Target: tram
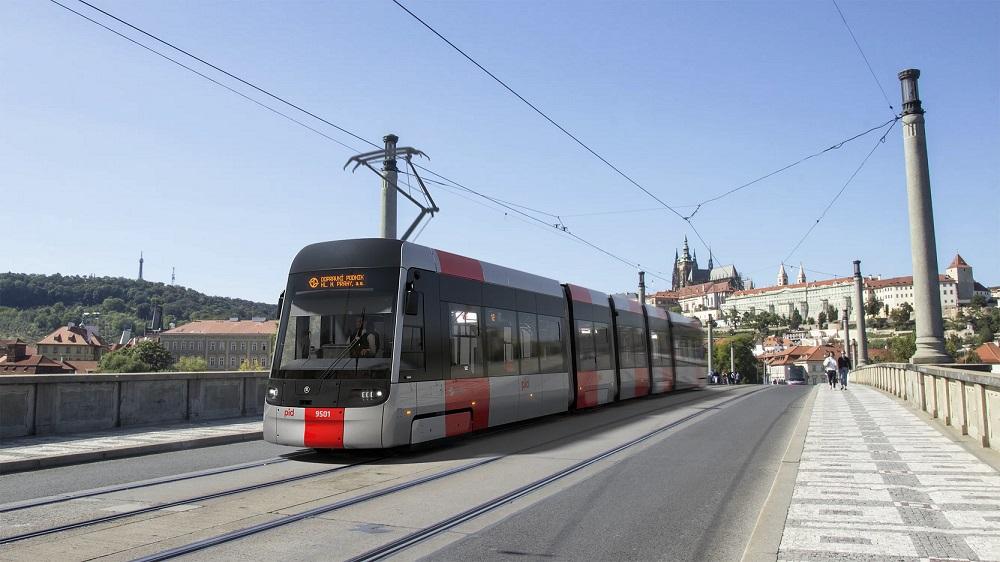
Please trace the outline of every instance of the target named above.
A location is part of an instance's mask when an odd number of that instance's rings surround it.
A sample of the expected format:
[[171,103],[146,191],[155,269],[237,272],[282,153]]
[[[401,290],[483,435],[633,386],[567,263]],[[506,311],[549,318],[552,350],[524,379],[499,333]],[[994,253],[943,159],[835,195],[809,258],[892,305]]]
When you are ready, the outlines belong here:
[[360,239],[316,243],[301,249],[291,264],[287,285],[279,306],[279,330],[266,391],[263,433],[268,442],[321,449],[396,447],[434,440],[518,421],[706,384],[706,358],[703,334],[698,321],[627,299],[407,242],[388,239]]

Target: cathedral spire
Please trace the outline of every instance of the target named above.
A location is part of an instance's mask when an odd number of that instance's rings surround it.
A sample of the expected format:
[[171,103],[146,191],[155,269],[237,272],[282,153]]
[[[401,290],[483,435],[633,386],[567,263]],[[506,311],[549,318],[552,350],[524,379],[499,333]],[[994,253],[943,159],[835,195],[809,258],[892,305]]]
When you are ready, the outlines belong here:
[[779,266],[779,271],[777,277],[777,286],[783,286],[788,285],[788,277],[783,263]]
[[805,283],[807,282],[804,268],[801,262],[800,261],[800,265],[798,274],[796,279],[796,283]]

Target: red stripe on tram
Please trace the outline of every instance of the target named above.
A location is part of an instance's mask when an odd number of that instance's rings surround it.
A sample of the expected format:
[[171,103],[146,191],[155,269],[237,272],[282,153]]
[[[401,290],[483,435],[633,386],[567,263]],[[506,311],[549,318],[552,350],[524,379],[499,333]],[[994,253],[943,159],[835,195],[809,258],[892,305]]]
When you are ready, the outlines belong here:
[[446,419],[446,435],[450,436],[472,430],[485,429],[489,424],[490,395],[489,378],[475,378],[473,379],[457,379],[445,381],[445,407],[447,411],[464,410],[471,410],[471,419],[468,418],[468,414],[457,414],[454,418],[449,414]]
[[577,371],[576,408],[584,408],[597,406],[599,402],[598,398],[598,389],[599,377],[597,371]]
[[323,448],[344,448],[344,408],[305,408],[305,419],[304,446]]
[[437,255],[441,270],[441,273],[454,276],[461,277],[482,282],[484,279],[482,264],[477,260],[439,250],[435,250]]

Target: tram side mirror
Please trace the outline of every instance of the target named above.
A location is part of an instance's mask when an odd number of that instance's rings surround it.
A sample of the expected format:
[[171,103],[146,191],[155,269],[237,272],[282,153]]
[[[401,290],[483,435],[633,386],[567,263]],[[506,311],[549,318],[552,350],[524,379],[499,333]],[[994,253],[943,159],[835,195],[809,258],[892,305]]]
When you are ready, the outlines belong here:
[[279,296],[277,304],[277,319],[280,320],[281,318],[281,314],[285,292],[283,290]]
[[414,290],[412,287],[407,288],[405,296],[404,309],[406,315],[416,316],[419,311],[419,293]]

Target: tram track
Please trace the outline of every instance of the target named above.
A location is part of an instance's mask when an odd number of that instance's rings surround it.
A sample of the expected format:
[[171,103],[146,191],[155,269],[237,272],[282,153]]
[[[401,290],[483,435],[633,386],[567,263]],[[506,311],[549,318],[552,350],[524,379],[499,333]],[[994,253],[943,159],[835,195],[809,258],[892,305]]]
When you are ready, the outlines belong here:
[[648,440],[658,435],[712,411],[767,389],[761,388],[725,400],[711,408],[701,409],[680,419],[676,420],[620,445],[597,454],[514,490],[491,499],[463,512],[418,530],[398,539],[349,559],[348,562],[372,562],[384,559],[466,522],[495,510],[513,501],[536,491],[571,475],[618,453]]
[[284,463],[300,457],[312,455],[314,451],[298,451],[279,457],[272,457],[267,459],[177,475],[86,490],[61,494],[60,495],[23,501],[0,505],[0,514],[38,507],[67,502],[73,500],[167,484],[211,476]]
[[[277,527],[408,489],[421,484],[446,477],[519,453],[599,429],[623,424],[635,418],[678,407],[701,400],[705,396],[700,394],[687,399],[675,401],[619,418],[607,426],[585,428],[508,453],[436,473],[335,503],[254,527],[226,534],[227,542]],[[115,521],[177,507],[264,489],[336,473],[385,460],[393,455],[387,455],[318,471],[171,501],[140,508],[36,530],[0,538],[0,545],[4,545]],[[287,462],[296,458],[315,454],[309,451],[300,451],[285,457],[275,457],[243,465],[225,467],[153,480],[79,492],[54,498],[45,498],[24,504],[6,507],[1,513],[54,504],[76,499],[148,487]],[[672,424],[671,428],[709,410],[701,410]],[[752,391],[727,400],[715,406],[720,406],[758,391]],[[190,550],[171,554],[167,558],[194,551]],[[524,428],[520,423],[503,429]],[[199,546],[196,551],[217,543]],[[660,395],[656,397],[666,398],[670,395]],[[475,435],[481,438],[486,435]]]
[[384,459],[384,457],[362,461],[319,471],[279,479],[186,498],[136,509],[85,520],[0,538],[0,546],[29,539],[67,531],[163,510],[175,507],[262,489],[343,471],[352,468]]
[[[379,560],[392,555],[469,520],[489,512],[509,502],[526,495],[667,431],[731,403],[767,389],[761,388],[726,399],[709,409],[700,409],[686,416],[657,428],[627,442],[592,456],[566,468],[502,495],[452,517],[429,526],[351,559],[352,562],[358,560]],[[364,494],[324,505],[302,512],[204,539],[135,559],[134,562],[154,562],[170,559],[227,543],[300,521],[356,505],[412,488],[416,486],[469,470],[511,456],[507,454],[486,459]],[[566,435],[524,448],[521,452],[542,446],[553,441],[564,440]],[[693,399],[669,405],[673,408],[698,399]],[[573,434],[585,433],[595,428],[590,428]]]

